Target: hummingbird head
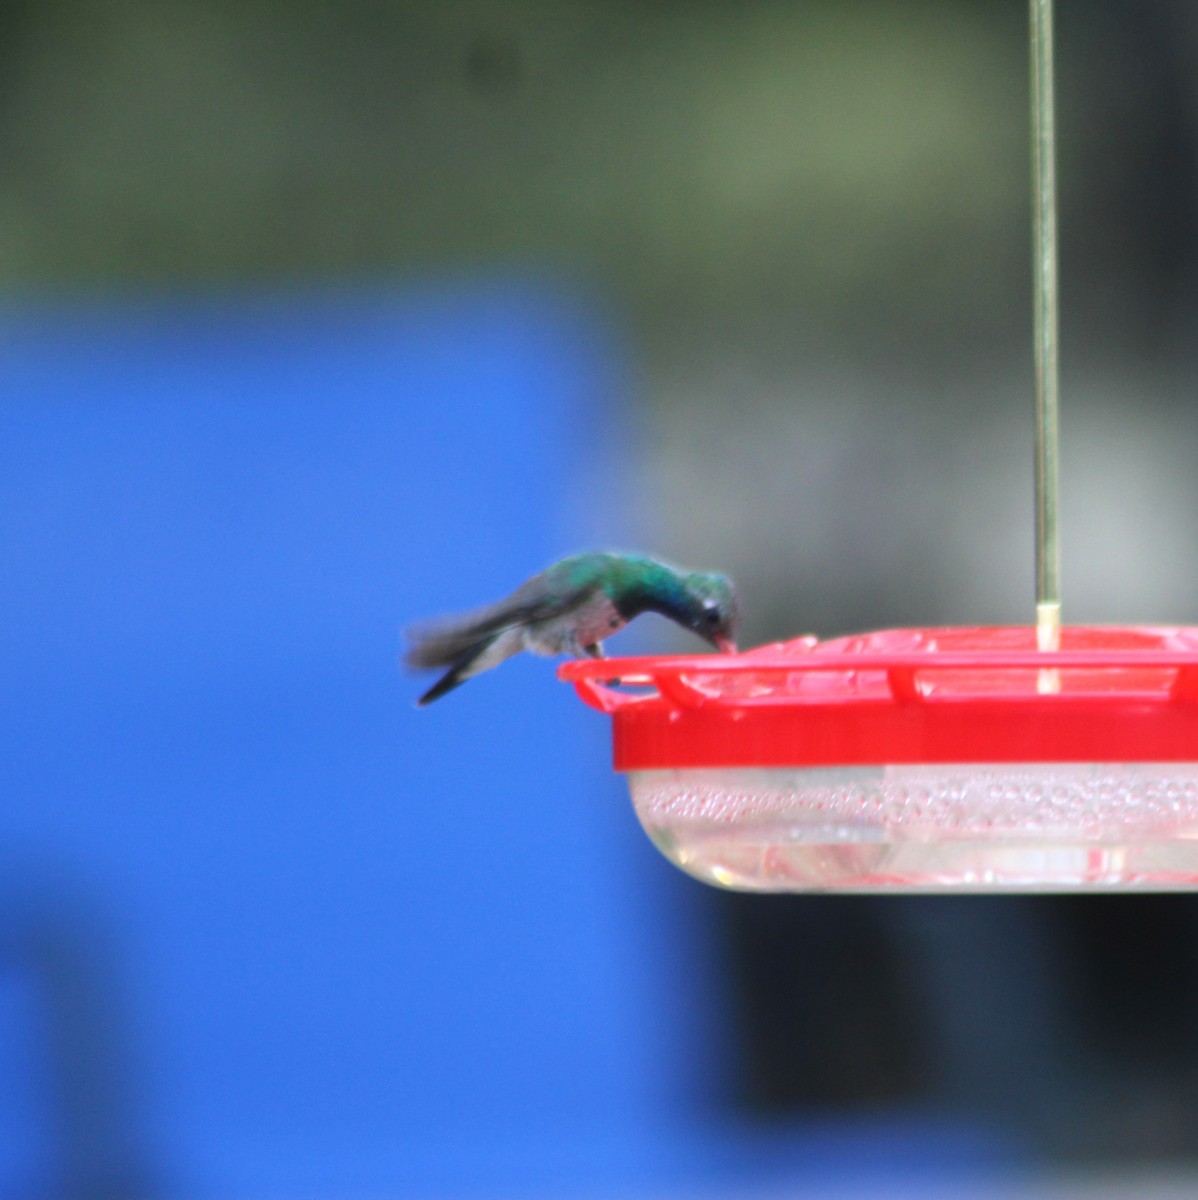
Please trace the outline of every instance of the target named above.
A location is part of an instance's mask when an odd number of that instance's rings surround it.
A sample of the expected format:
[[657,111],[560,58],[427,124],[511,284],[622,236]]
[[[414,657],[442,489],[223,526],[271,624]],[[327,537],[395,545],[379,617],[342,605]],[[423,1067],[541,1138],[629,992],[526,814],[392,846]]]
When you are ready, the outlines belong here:
[[736,636],[740,617],[738,598],[733,584],[724,574],[695,572],[685,576],[686,608],[683,624],[723,653],[737,653]]

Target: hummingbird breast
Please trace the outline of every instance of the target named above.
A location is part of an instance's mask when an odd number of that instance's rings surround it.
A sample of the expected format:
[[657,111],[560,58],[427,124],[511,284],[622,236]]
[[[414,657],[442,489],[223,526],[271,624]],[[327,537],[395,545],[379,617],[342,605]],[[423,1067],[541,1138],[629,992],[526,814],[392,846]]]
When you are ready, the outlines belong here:
[[621,629],[626,622],[608,596],[599,590],[594,596],[569,613],[540,622],[530,627],[526,638],[527,648],[537,654],[553,655],[571,653],[599,642]]

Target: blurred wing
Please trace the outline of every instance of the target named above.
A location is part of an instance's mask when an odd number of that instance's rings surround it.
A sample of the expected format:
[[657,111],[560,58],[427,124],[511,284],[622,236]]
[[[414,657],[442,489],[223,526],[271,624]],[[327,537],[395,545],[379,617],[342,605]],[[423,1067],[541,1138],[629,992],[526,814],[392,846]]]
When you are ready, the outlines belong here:
[[404,632],[409,645],[404,657],[405,664],[414,669],[427,669],[454,665],[477,649],[480,642],[504,629],[520,625],[529,625],[553,618],[584,602],[598,588],[598,581],[590,579],[564,590],[552,586],[553,581],[538,576],[523,585],[503,601],[483,609],[414,625]]

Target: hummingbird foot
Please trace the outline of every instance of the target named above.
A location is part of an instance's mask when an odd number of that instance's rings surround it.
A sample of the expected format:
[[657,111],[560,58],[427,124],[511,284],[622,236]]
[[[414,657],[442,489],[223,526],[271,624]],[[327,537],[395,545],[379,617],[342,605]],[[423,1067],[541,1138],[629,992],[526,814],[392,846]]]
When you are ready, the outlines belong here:
[[[602,659],[606,658],[604,649],[601,642],[595,642],[581,647],[581,652],[575,657],[588,657],[594,659]],[[599,681],[607,686],[617,686],[623,681],[618,678],[608,679]]]

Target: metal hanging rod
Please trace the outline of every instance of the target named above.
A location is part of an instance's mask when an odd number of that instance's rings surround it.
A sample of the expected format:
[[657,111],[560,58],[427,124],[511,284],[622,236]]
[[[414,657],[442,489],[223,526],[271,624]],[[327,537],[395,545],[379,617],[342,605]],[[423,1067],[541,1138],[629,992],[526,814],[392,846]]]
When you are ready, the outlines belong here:
[[1052,0],[1030,0],[1031,116],[1034,269],[1033,274],[1033,312],[1035,372],[1035,477],[1036,607],[1037,643],[1041,649],[1059,649],[1061,609],[1059,570],[1058,513],[1058,313]]

